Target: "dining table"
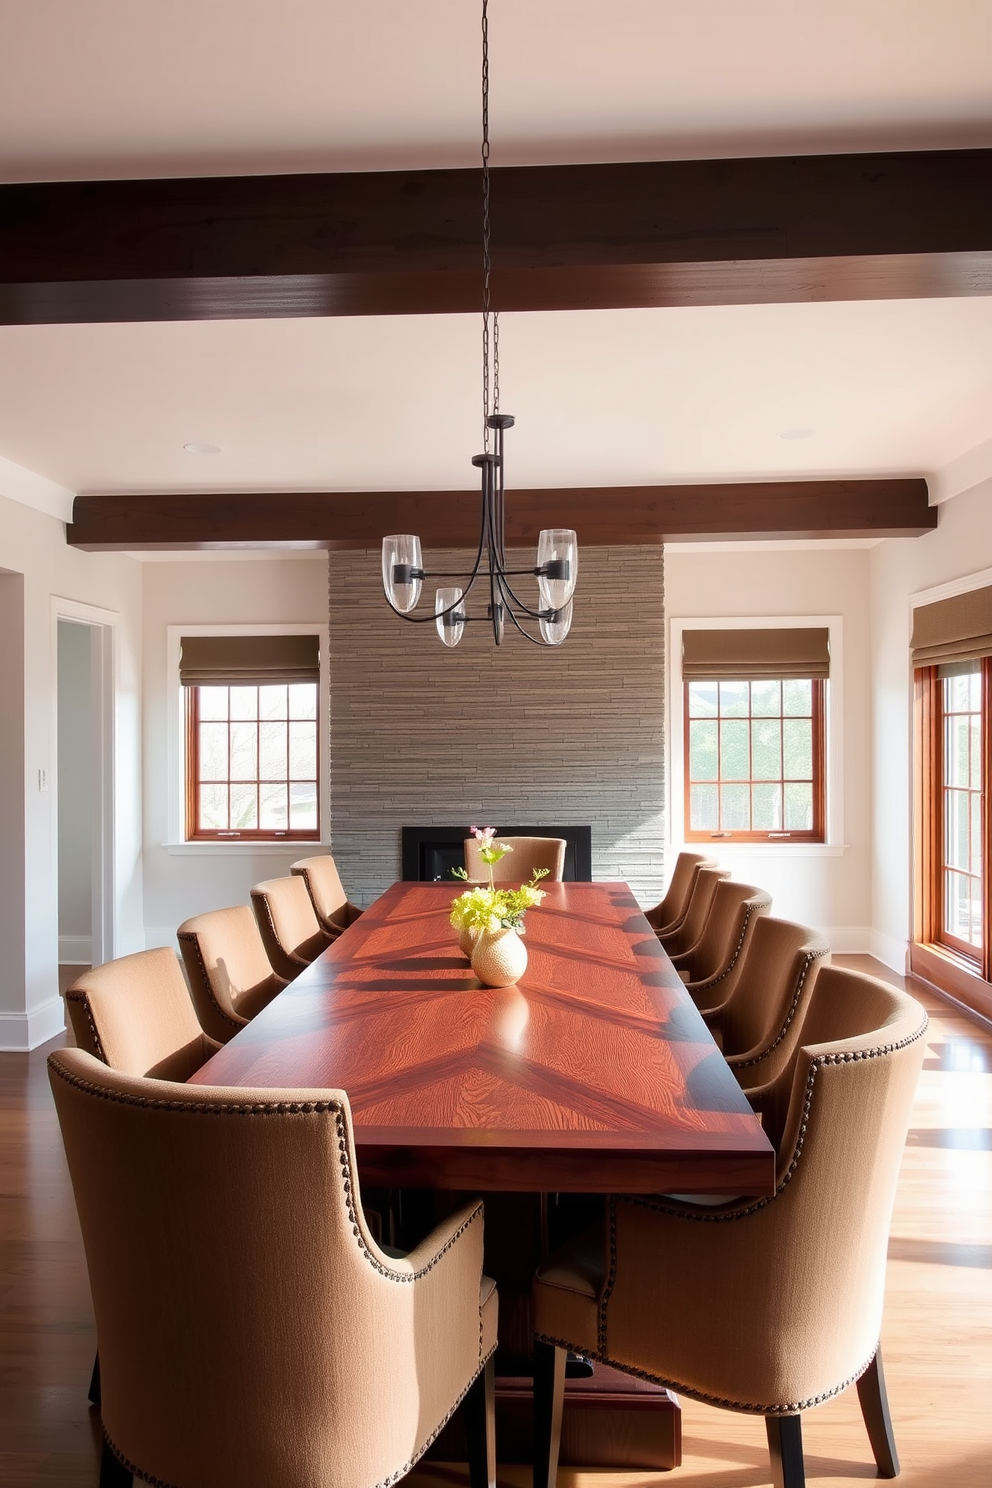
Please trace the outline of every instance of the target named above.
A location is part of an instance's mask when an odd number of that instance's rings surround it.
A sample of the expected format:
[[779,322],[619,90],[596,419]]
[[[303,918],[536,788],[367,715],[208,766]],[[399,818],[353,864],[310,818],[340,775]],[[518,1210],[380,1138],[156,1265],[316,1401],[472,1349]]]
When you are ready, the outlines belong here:
[[[597,1216],[605,1194],[620,1192],[766,1196],[775,1192],[775,1153],[685,987],[626,882],[565,882],[546,885],[542,902],[526,913],[527,970],[515,985],[492,989],[479,983],[449,921],[454,885],[402,881],[393,885],[192,1077],[193,1083],[258,1088],[344,1090],[351,1106],[361,1191],[389,1212],[390,1238],[407,1247],[465,1197],[485,1193],[485,1269],[497,1282],[500,1299],[497,1411],[500,1462],[530,1461],[530,1281],[550,1245]],[[598,1365],[566,1383],[561,1462],[602,1468],[671,1469],[681,1461],[681,1415],[677,1399],[661,1386]],[[434,1456],[463,1461],[465,1448],[457,1416],[430,1450]]]

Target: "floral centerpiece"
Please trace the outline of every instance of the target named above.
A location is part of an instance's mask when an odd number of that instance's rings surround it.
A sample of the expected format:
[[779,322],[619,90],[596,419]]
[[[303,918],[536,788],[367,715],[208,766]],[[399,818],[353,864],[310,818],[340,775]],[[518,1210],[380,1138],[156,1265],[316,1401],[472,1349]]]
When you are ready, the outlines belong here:
[[[474,827],[470,829],[480,844],[480,855],[489,868],[490,886],[477,886],[466,890],[453,901],[450,922],[459,932],[459,944],[465,954],[470,955],[476,976],[491,986],[508,985],[516,981],[526,968],[527,952],[519,938],[524,932],[524,915],[528,909],[540,904],[545,892],[536,886],[549,870],[545,868],[535,870],[530,880],[518,888],[495,888],[491,867],[513,849],[510,844],[496,842],[494,827]],[[467,881],[468,876],[464,869],[453,869],[453,875]]]

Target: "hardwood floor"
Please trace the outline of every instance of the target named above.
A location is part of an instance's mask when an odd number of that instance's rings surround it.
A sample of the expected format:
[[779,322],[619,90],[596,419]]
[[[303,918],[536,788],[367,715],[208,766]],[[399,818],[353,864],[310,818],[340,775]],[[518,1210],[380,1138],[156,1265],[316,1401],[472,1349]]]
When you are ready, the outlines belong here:
[[[905,983],[931,1011],[930,1054],[925,1063],[906,1149],[892,1231],[883,1345],[889,1392],[905,1488],[984,1488],[992,1479],[992,1054],[992,1035],[910,981]],[[98,1481],[99,1419],[85,1399],[95,1342],[82,1249],[45,1070],[45,1056],[57,1041],[29,1055],[0,1054],[0,1481],[8,1488],[94,1488]],[[762,1422],[684,1401],[684,1465],[667,1479],[701,1488],[753,1488],[771,1482]],[[845,1486],[876,1476],[854,1389],[804,1417],[807,1476]],[[669,1475],[592,1472],[562,1469],[561,1488],[638,1488]],[[407,1488],[463,1488],[468,1476],[460,1467],[432,1463],[411,1473]],[[529,1468],[507,1467],[498,1474],[504,1488],[529,1488]],[[865,958],[835,958],[901,982]]]

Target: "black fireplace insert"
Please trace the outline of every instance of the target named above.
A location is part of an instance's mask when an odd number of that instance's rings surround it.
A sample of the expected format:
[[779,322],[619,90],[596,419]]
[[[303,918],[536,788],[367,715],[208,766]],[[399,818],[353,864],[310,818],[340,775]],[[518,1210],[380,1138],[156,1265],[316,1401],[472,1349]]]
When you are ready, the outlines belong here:
[[[402,846],[402,876],[404,881],[452,881],[451,870],[464,865],[464,841],[469,832],[466,826],[405,827],[401,828]],[[566,842],[564,876],[565,881],[591,881],[591,826],[543,826],[499,826],[499,837],[532,836],[563,838]]]

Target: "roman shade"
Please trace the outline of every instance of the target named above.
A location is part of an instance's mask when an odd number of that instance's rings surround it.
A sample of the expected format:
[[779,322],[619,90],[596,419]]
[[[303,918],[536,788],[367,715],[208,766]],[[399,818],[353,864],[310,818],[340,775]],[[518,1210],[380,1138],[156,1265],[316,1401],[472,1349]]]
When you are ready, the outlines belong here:
[[220,636],[214,635],[181,638],[180,681],[184,686],[207,685],[251,685],[269,683],[299,683],[319,681],[319,636],[310,635]]
[[683,632],[683,677],[685,681],[828,678],[829,674],[829,630],[825,627],[801,627],[803,628],[687,630]]
[[992,587],[984,587],[915,608],[911,647],[913,667],[918,667],[957,662],[992,655]]

